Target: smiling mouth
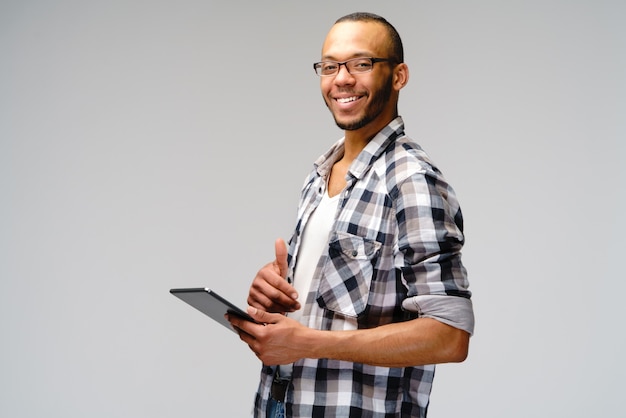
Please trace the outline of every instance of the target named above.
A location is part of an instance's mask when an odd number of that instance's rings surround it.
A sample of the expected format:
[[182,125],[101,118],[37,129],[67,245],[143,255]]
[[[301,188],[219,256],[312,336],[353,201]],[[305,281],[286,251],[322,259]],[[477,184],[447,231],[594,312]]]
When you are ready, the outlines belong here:
[[359,99],[361,97],[357,96],[351,96],[353,97],[336,98],[335,100],[340,103],[348,103],[353,102]]

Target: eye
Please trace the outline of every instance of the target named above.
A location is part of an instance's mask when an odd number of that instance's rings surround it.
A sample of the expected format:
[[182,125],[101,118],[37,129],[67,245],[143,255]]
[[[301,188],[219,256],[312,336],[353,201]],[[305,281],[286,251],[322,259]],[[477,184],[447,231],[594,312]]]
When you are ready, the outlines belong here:
[[327,74],[336,72],[338,67],[338,64],[333,62],[324,62],[322,63],[321,64],[321,69],[322,73]]
[[356,60],[351,63],[352,68],[356,70],[357,71],[366,71],[371,69],[372,67],[372,62],[368,59],[359,59],[357,60]]

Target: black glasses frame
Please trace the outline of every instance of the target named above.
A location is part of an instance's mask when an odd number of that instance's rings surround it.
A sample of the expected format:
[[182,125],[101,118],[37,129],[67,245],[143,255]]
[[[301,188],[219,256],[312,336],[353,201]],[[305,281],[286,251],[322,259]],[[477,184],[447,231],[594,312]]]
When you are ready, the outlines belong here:
[[[373,64],[380,62],[394,62],[394,60],[390,58],[359,57],[356,57],[343,62],[331,61],[329,60],[325,61],[315,62],[313,65],[314,70],[317,75],[321,77],[334,76],[338,74],[342,65],[345,67],[349,74],[353,74],[350,70],[347,64],[350,62],[363,59],[367,59],[371,61],[372,65],[372,68],[366,71],[361,72],[357,72],[357,74],[372,72],[373,68]],[[332,63],[337,65],[337,71],[331,74],[321,74],[322,64],[325,63]]]

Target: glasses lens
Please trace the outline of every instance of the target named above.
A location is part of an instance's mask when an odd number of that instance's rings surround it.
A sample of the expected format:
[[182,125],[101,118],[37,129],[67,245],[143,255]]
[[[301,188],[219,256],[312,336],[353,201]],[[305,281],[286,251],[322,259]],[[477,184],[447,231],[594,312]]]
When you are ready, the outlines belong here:
[[323,75],[332,75],[338,72],[339,67],[338,63],[329,61],[330,62],[323,62],[319,63],[317,68],[318,70],[318,74]]
[[346,64],[350,73],[359,73],[368,72],[372,70],[373,66],[372,60],[369,58],[356,58],[358,59],[349,60]]

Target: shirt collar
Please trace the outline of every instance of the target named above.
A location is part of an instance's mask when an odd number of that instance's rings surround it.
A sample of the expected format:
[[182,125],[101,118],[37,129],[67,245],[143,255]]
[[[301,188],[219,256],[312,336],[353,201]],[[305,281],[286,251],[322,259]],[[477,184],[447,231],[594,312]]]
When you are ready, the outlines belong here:
[[[404,134],[404,123],[401,116],[398,116],[374,136],[353,162],[350,167],[349,172],[355,178],[361,178],[374,161],[378,158],[391,143]],[[345,136],[337,142],[324,154],[315,161],[314,165],[318,173],[322,177],[327,177],[335,162],[341,158],[344,152],[344,148]]]

